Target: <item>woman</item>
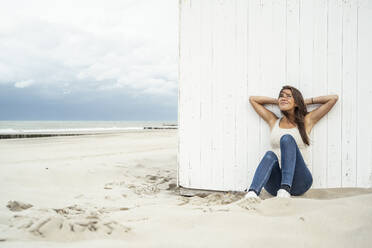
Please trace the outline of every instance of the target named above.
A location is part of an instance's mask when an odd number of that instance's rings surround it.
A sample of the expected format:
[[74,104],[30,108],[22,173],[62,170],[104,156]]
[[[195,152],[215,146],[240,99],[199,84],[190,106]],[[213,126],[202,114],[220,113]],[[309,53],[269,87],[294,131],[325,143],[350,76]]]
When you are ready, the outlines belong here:
[[[273,196],[289,198],[292,195],[296,196],[304,194],[311,186],[313,182],[311,172],[311,168],[308,158],[309,134],[316,123],[324,116],[328,113],[338,100],[338,95],[329,95],[316,97],[304,100],[300,91],[292,86],[287,85],[282,87],[278,99],[262,96],[251,96],[249,100],[255,110],[268,124],[271,132],[270,137],[271,150],[266,152],[256,170],[249,190],[245,198],[253,197],[257,198],[261,191],[262,187]],[[279,118],[272,112],[265,108],[263,104],[278,104],[283,117]],[[306,104],[322,104],[311,112],[307,112]]]

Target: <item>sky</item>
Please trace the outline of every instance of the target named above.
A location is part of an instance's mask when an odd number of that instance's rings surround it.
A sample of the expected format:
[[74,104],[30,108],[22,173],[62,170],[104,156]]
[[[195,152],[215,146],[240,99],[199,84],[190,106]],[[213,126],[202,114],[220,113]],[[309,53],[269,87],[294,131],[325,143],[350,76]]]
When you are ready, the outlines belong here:
[[178,85],[178,0],[62,0],[13,0],[1,2],[0,19],[0,120],[153,120],[164,120],[177,121]]

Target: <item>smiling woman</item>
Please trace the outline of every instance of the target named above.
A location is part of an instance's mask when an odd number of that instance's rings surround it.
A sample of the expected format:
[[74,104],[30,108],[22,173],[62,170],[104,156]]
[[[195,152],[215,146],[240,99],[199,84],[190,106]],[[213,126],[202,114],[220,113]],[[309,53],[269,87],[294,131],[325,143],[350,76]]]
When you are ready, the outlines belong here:
[[[330,111],[338,99],[337,95],[322,96],[304,100],[303,96],[299,90],[292,86],[286,85],[280,91],[278,99],[262,96],[250,96],[250,102],[255,110],[268,124],[271,130],[270,139],[271,150],[266,152],[256,170],[249,190],[245,197],[258,197],[263,187],[271,194],[280,197],[289,197],[292,195],[301,195],[310,189],[313,182],[312,171],[312,167],[310,163],[308,146],[310,145],[309,138],[309,134],[316,123],[326,114]],[[263,106],[265,104],[278,104],[280,110],[283,115],[280,119],[272,112]],[[310,112],[307,111],[306,104],[315,104],[316,102],[322,105]]]

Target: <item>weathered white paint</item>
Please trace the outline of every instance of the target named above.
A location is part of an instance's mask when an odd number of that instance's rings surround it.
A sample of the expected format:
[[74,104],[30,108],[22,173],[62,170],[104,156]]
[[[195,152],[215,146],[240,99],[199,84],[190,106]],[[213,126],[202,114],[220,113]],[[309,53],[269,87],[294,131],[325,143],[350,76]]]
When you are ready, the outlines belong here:
[[[301,90],[305,98],[330,94],[339,94],[339,100],[327,116],[320,120],[312,131],[310,139],[312,140],[311,155],[314,181],[313,188],[339,187],[372,187],[372,112],[369,102],[372,97],[372,54],[372,0],[201,0],[180,0],[179,5],[180,14],[179,53],[179,132],[178,183],[181,187],[200,189],[244,191],[250,184],[257,166],[265,152],[270,149],[269,140],[269,127],[255,112],[248,102],[249,95],[264,95],[276,97],[283,84],[293,85]],[[281,115],[277,106],[267,106],[279,116]],[[308,106],[309,111],[318,106]]]

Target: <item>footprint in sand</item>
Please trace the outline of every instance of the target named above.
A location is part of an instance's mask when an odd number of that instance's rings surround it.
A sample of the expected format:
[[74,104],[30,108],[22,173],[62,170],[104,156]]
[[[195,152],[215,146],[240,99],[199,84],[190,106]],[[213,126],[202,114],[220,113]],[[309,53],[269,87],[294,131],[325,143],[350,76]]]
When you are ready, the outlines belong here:
[[239,200],[239,195],[233,193],[227,192],[229,193],[200,193],[190,197],[183,197],[179,199],[183,201],[177,205],[185,205],[185,204],[209,206],[222,205],[226,205],[236,201],[238,198]]
[[22,211],[29,208],[33,207],[33,205],[26,203],[25,203],[18,201],[9,201],[7,205],[5,206],[11,211]]
[[259,198],[244,198],[243,196],[243,198],[233,203],[247,210],[256,210],[256,208],[257,204],[261,203],[262,200]]
[[173,172],[169,170],[158,170],[158,171],[155,176],[150,174],[145,176],[145,179],[147,183],[149,183],[157,185],[159,189],[164,190],[173,190],[177,187],[176,178],[175,172]]
[[10,228],[14,228],[28,232],[33,235],[41,238],[52,237],[63,239],[63,237],[67,235],[75,240],[84,239],[85,235],[79,235],[79,233],[88,233],[100,235],[114,235],[118,237],[122,237],[122,235],[131,231],[130,227],[125,226],[109,217],[108,214],[117,211],[127,211],[130,209],[126,207],[104,208],[85,208],[75,205],[57,209],[39,209],[27,212],[25,215],[14,215],[10,220]]
[[169,185],[168,183],[168,188],[165,190],[175,190],[177,188],[177,184],[175,183],[170,183]]
[[160,193],[161,190],[164,190],[169,188],[169,185],[162,185],[162,183],[143,183],[139,182],[137,183],[133,183],[127,184],[127,188],[129,189],[136,194],[141,196],[142,195],[152,195]]
[[152,195],[160,193],[162,190],[173,191],[177,191],[176,177],[172,175],[176,173],[169,170],[165,171],[158,170],[158,171],[155,175],[149,174],[144,176],[140,175],[130,175],[126,181],[122,181],[120,182],[114,181],[106,183],[103,187],[106,190],[112,190],[118,187],[124,187],[128,189],[137,195],[141,196],[144,195]]
[[126,183],[123,181],[122,182],[114,181],[112,182],[109,182],[104,185],[104,189],[110,190],[117,186],[120,186]]
[[145,166],[143,164],[139,163],[134,167],[139,168],[144,168]]
[[129,184],[127,187],[133,192],[138,195],[151,195],[156,194],[160,192],[160,189],[156,186],[158,185],[152,185],[144,184],[146,185],[134,184]]

